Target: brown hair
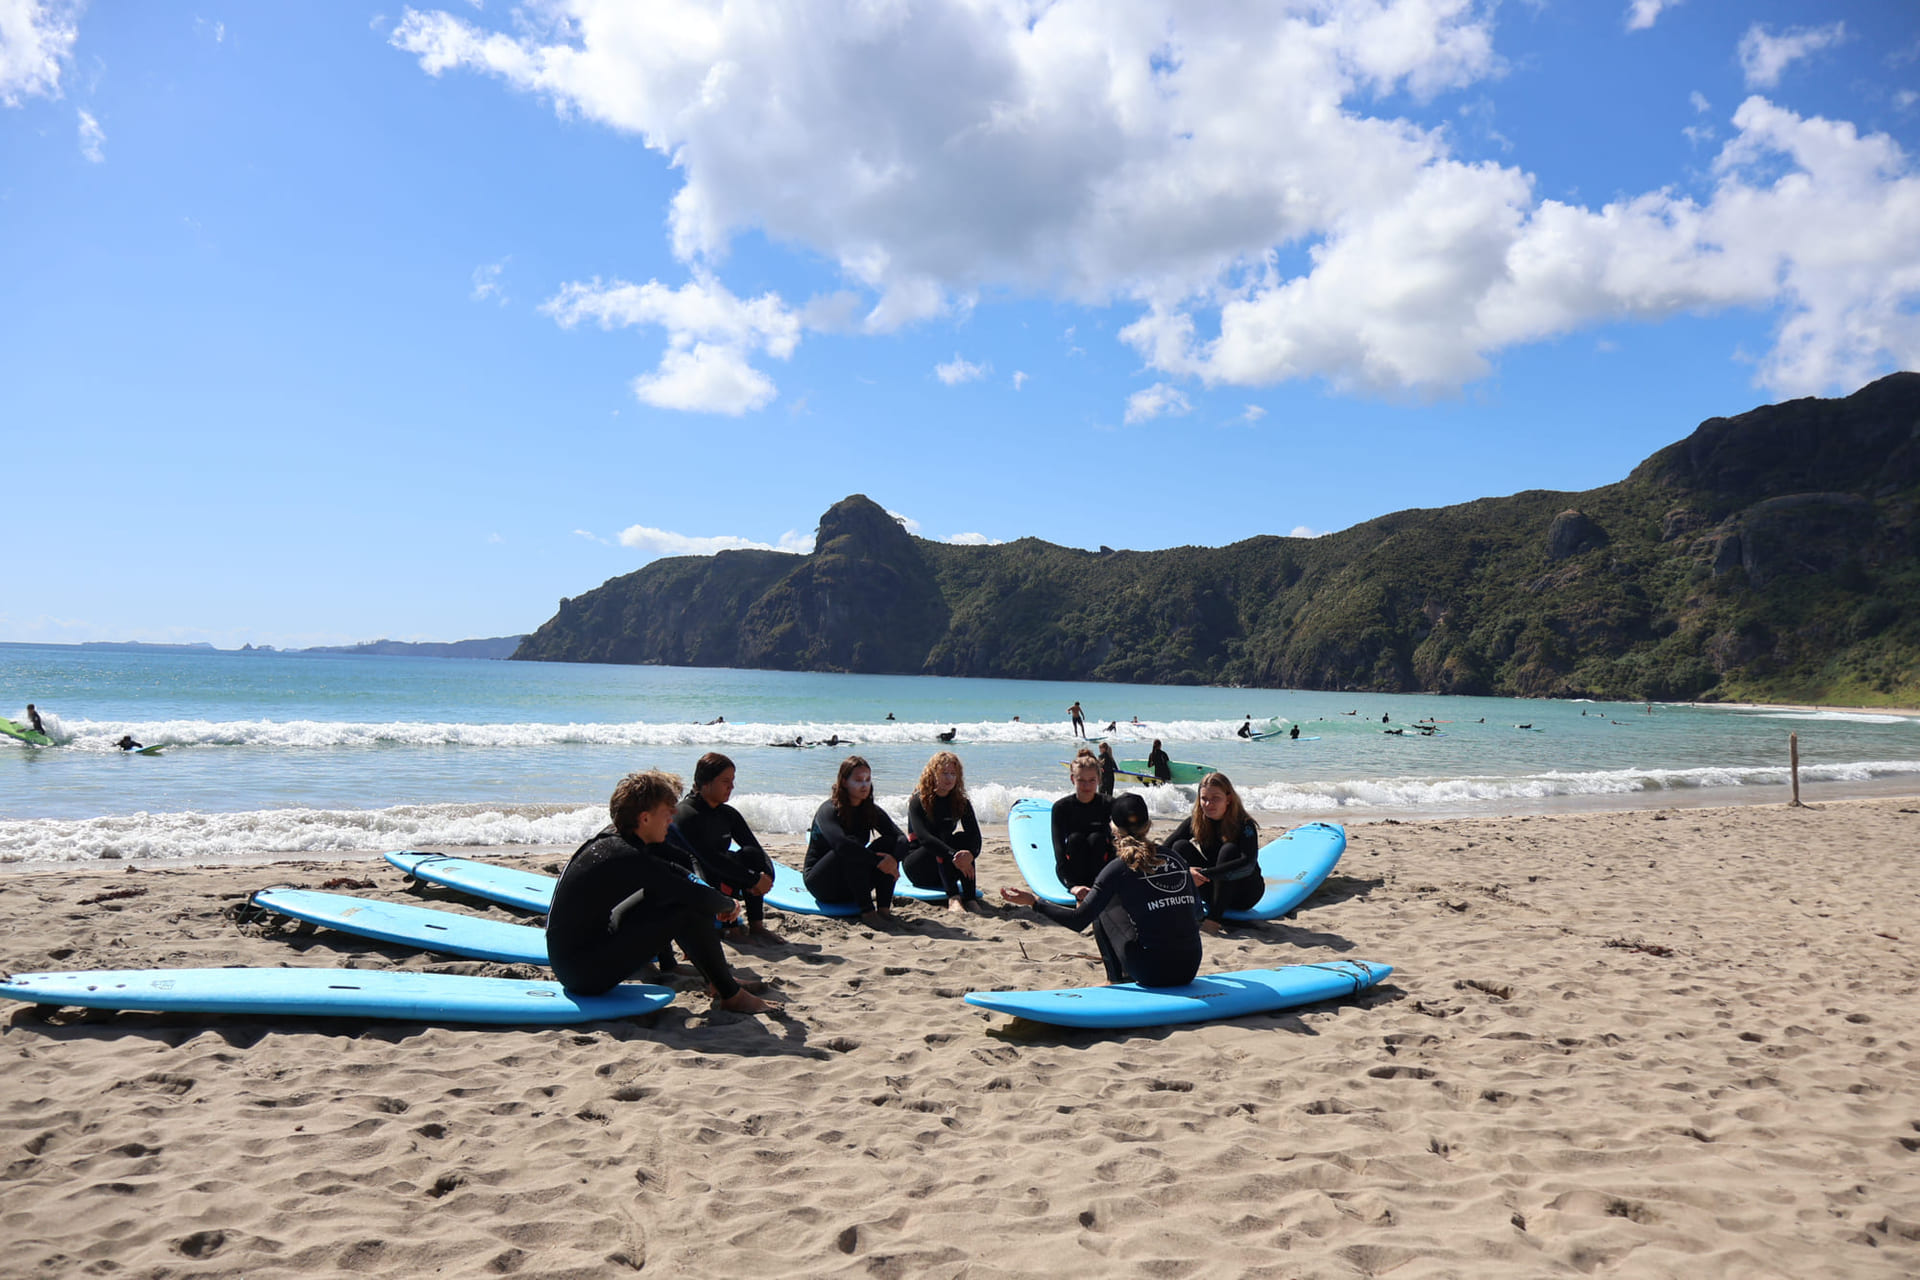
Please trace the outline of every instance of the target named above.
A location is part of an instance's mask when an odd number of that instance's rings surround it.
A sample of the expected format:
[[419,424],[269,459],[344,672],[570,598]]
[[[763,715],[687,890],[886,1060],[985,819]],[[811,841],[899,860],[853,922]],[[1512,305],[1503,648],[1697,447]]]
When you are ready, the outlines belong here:
[[1083,746],[1077,752],[1074,758],[1068,765],[1070,779],[1077,781],[1077,775],[1082,767],[1094,769],[1096,776],[1096,785],[1101,766],[1099,760],[1089,748]]
[[[856,769],[865,767],[872,771],[869,762],[859,755],[849,755],[840,765],[830,793],[830,800],[837,814],[844,820],[851,810],[847,788],[847,780]],[[868,800],[872,803],[872,794],[870,790]]]
[[715,779],[728,770],[735,768],[734,762],[724,754],[717,752],[708,752],[700,757],[696,764],[687,794],[688,799],[693,798]]
[[681,792],[681,781],[678,776],[661,770],[647,770],[628,774],[617,783],[609,803],[609,814],[615,830],[621,835],[630,836],[634,834],[640,816],[663,803],[676,803]]
[[1217,771],[1205,774],[1196,790],[1191,823],[1196,844],[1205,844],[1215,836],[1215,824],[1206,817],[1199,798],[1200,792],[1210,787],[1223,791],[1228,798],[1228,806],[1219,824],[1222,840],[1238,839],[1248,820],[1247,812],[1234,786],[1226,775]]
[[935,752],[923,768],[916,785],[916,793],[923,807],[930,815],[937,796],[936,775],[944,764],[951,764],[957,775],[955,784],[950,796],[957,813],[961,812],[959,806],[966,803],[964,767],[955,753],[943,750]]

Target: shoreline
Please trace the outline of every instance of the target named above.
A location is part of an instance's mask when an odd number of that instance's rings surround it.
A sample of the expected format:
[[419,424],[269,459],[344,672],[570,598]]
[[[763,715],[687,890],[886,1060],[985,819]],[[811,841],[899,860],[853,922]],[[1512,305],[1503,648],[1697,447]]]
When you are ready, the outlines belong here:
[[[559,1028],[479,1028],[352,1020],[87,1013],[5,1003],[8,1169],[0,1190],[16,1270],[170,1272],[285,1280],[349,1271],[394,1274],[854,1273],[1047,1277],[1064,1271],[1511,1280],[1553,1274],[1907,1277],[1920,1271],[1920,1136],[1909,1029],[1920,1019],[1920,901],[1897,849],[1920,847],[1920,802],[1822,798],[1805,810],[1770,804],[1357,823],[1335,874],[1288,919],[1203,939],[1205,973],[1346,958],[1394,964],[1387,982],[1356,997],[1225,1022],[1131,1032],[1067,1032],[987,1014],[958,999],[966,989],[1077,986],[1100,981],[1091,941],[1011,907],[962,916],[903,902],[889,928],[778,915],[786,944],[729,946],[735,968],[783,1008],[778,1018],[717,1012],[683,969],[672,1006],[645,1019]],[[332,856],[274,860],[272,874],[235,874],[236,866],[74,864],[6,879],[0,904],[0,969],[249,966],[378,968],[531,978],[541,970],[444,958],[244,917],[245,893],[274,879],[340,890],[506,920],[525,918],[442,889],[413,890],[386,864]],[[982,860],[982,890],[1018,881],[999,834]]]

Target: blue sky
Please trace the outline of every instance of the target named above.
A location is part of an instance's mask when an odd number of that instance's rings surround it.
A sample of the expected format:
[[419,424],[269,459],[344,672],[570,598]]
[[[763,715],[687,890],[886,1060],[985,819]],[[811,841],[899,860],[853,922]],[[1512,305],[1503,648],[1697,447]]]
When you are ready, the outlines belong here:
[[1607,484],[1703,419],[1794,396],[1845,393],[1920,356],[1920,11],[1909,4],[1372,0],[1198,6],[1152,3],[450,3],[439,9],[312,3],[234,6],[0,0],[0,441],[12,505],[0,641],[130,639],[293,645],[530,631],[570,596],[661,555],[736,545],[804,546],[827,505],[863,491],[928,536],[1146,548],[1336,530],[1379,514],[1529,489]]

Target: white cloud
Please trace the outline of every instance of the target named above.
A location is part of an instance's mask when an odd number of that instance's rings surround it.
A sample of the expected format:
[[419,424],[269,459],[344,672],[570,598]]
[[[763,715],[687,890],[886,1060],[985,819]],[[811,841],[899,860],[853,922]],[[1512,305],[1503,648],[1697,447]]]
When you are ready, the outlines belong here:
[[1785,68],[1793,62],[1820,50],[1840,43],[1846,36],[1844,23],[1836,22],[1826,26],[1814,28],[1791,28],[1776,36],[1768,32],[1764,24],[1754,23],[1740,39],[1738,55],[1749,88],[1769,88],[1777,85]]
[[1240,416],[1241,420],[1250,424],[1260,422],[1267,414],[1267,410],[1262,406],[1255,404],[1246,404]]
[[77,35],[79,4],[65,0],[0,0],[0,105],[17,108],[26,97],[40,96],[59,98],[61,73],[69,60]]
[[574,536],[593,542],[608,545],[607,540],[587,530],[577,528],[572,531]]
[[1003,545],[1003,540],[992,538],[977,532],[965,532],[952,535],[942,540],[948,543],[958,545],[982,546],[987,545]]
[[1190,403],[1182,391],[1168,383],[1159,382],[1129,396],[1124,418],[1128,424],[1151,420],[1166,414],[1178,416],[1190,412]]
[[[431,75],[469,69],[551,102],[557,112],[629,133],[670,161],[677,181],[666,233],[702,295],[725,292],[715,277],[734,239],[748,232],[837,263],[848,290],[793,310],[773,294],[761,299],[792,335],[747,325],[743,339],[663,324],[681,365],[705,342],[741,377],[709,379],[726,405],[765,403],[775,392],[747,360],[762,351],[781,359],[808,326],[878,334],[1013,292],[1136,310],[1122,335],[1160,375],[1247,387],[1306,377],[1373,394],[1450,391],[1487,374],[1501,351],[1594,325],[1734,307],[1769,309],[1780,319],[1774,348],[1759,363],[1761,382],[1783,393],[1842,388],[1857,374],[1913,364],[1914,247],[1901,233],[1913,167],[1887,138],[1749,102],[1701,192],[1671,186],[1590,208],[1541,198],[1523,166],[1460,160],[1447,126],[1424,128],[1387,103],[1468,88],[1503,73],[1493,42],[1494,6],[1470,0],[1282,0],[1246,7],[1062,0],[1046,5],[934,0],[912,6],[855,1],[613,4],[544,0],[487,29],[465,15],[409,10],[390,37]],[[1843,33],[1838,26],[1772,36],[1755,26],[1741,48],[1750,75],[1764,77]],[[1848,176],[1838,189],[1819,179],[1836,168]],[[1671,6],[1629,8],[1650,21]]]
[[904,514],[887,509],[887,514],[901,524],[910,534],[918,534],[922,527],[918,521]]
[[1029,375],[1023,371],[1016,370],[1011,377],[1011,383],[1015,391],[1021,390],[1029,379]]
[[936,364],[934,371],[936,376],[944,385],[951,386],[984,378],[990,371],[990,366],[968,362],[956,352],[952,361]]
[[1697,113],[1705,113],[1711,109],[1711,105],[1708,99],[1698,90],[1692,90],[1689,96],[1689,103]]
[[660,408],[737,415],[766,406],[778,393],[773,381],[747,362],[758,351],[783,360],[791,356],[801,336],[801,319],[772,292],[750,300],[739,299],[708,273],[697,271],[693,281],[674,290],[652,280],[642,286],[620,281],[567,284],[540,308],[566,329],[588,320],[604,328],[657,325],[667,331],[669,344],[656,371],[635,379],[633,390],[641,402]]
[[690,536],[636,524],[621,531],[617,539],[622,546],[642,551],[648,559],[666,556],[704,556],[727,550],[748,549],[789,551],[804,554],[812,549],[812,536],[803,537],[791,531],[784,535],[777,546],[735,535]]
[[1325,531],[1317,531],[1305,525],[1293,527],[1288,536],[1293,537],[1310,539],[1325,536]]
[[472,301],[484,301],[490,298],[496,300],[499,305],[506,305],[510,300],[501,288],[501,277],[505,267],[510,260],[509,256],[496,263],[483,264],[475,268],[472,274],[472,286],[470,297]]
[[96,164],[104,162],[104,146],[106,135],[94,116],[89,112],[83,109],[77,112],[78,122],[78,134],[80,150],[85,159]]
[[1627,27],[1629,31],[1644,30],[1652,27],[1661,13],[1666,9],[1674,7],[1682,0],[1631,0],[1627,17]]
[[505,540],[502,535],[495,532],[489,534],[486,540],[489,544],[503,544]]

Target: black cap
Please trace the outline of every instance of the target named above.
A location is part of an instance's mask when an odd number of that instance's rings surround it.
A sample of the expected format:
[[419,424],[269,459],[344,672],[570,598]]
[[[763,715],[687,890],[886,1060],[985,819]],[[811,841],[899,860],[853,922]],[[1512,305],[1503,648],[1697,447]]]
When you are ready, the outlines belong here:
[[1114,798],[1110,812],[1112,822],[1128,834],[1137,834],[1151,826],[1151,818],[1144,798],[1135,792],[1126,792]]

